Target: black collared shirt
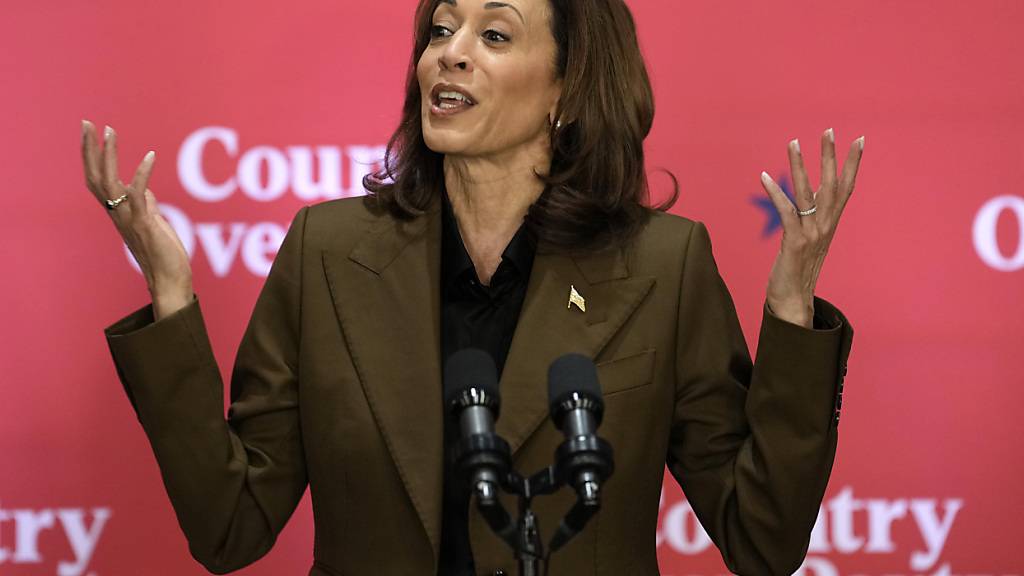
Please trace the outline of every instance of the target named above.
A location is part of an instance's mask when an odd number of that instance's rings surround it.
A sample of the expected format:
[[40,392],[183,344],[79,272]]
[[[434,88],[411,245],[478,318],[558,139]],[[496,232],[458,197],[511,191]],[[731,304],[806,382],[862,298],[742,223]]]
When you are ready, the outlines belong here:
[[[441,310],[442,362],[458,350],[469,347],[482,349],[493,357],[500,375],[503,369],[525,296],[535,253],[535,245],[525,226],[521,226],[503,252],[502,259],[488,286],[481,284],[472,261],[465,247],[447,195],[442,195],[442,271]],[[441,546],[438,576],[471,576],[475,574],[468,533],[468,517],[469,495],[467,487],[457,481],[446,455]],[[445,451],[458,436],[458,424],[445,413]]]

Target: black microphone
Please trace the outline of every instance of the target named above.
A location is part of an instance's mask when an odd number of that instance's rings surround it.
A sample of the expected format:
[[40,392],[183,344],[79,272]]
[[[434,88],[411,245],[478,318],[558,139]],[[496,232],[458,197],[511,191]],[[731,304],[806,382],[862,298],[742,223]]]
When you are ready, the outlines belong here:
[[562,522],[552,540],[551,551],[555,551],[571,539],[600,507],[600,486],[614,471],[611,445],[595,435],[603,416],[604,406],[596,367],[590,358],[580,354],[568,354],[560,357],[551,364],[548,375],[550,415],[556,427],[564,433],[566,439],[556,451],[555,474],[559,481],[570,484],[577,493],[577,502]]
[[494,424],[500,414],[500,399],[496,366],[490,355],[480,349],[466,348],[455,353],[446,360],[444,382],[444,402],[450,413],[459,423],[460,439],[450,452],[450,457],[481,503],[488,504],[496,501],[498,488],[510,468],[510,450],[508,444],[494,432]]

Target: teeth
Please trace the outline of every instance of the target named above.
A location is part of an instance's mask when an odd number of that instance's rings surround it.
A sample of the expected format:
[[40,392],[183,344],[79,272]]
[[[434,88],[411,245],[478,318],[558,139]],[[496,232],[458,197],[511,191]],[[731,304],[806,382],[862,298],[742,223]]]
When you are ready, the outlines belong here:
[[470,103],[470,100],[464,95],[458,92],[452,91],[443,91],[439,93],[439,97],[442,99],[458,100],[466,103]]

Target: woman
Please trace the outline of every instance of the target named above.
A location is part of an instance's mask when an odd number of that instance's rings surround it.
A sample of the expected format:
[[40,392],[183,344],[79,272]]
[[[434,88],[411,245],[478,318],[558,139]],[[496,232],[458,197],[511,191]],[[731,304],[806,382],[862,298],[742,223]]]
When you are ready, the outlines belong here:
[[[620,0],[423,0],[417,12],[415,44],[402,122],[391,142],[385,170],[365,182],[372,196],[302,207],[292,222],[245,332],[233,370],[228,420],[223,419],[222,384],[206,334],[185,251],[146,188],[155,157],[148,153],[128,187],[117,181],[116,133],[108,129],[101,155],[91,124],[84,123],[83,153],[88,187],[104,205],[144,272],[153,301],[105,330],[118,373],[154,449],[167,490],[194,557],[215,573],[232,571],[266,554],[309,483],[316,525],[313,574],[511,574],[512,554],[489,530],[445,469],[441,382],[442,358],[466,345],[484,347],[501,365],[503,407],[496,431],[511,444],[516,469],[529,473],[547,465],[562,435],[546,423],[545,375],[550,360],[571,351],[595,358],[607,406],[601,433],[615,448],[616,472],[603,488],[602,510],[577,538],[551,559],[553,574],[656,574],[655,531],[663,469],[667,464],[731,570],[744,574],[789,574],[801,563],[837,448],[838,402],[852,331],[838,310],[813,295],[818,272],[855,179],[864,140],[855,141],[837,182],[832,131],[822,134],[822,184],[813,193],[795,140],[788,151],[796,186],[796,207],[764,173],[761,180],[784,222],[783,243],[770,275],[756,364],[751,363],[730,296],[717,271],[704,225],[643,206],[647,191],[641,147],[653,121],[652,96],[629,11]],[[533,502],[543,529],[552,530],[574,498],[567,490]]]

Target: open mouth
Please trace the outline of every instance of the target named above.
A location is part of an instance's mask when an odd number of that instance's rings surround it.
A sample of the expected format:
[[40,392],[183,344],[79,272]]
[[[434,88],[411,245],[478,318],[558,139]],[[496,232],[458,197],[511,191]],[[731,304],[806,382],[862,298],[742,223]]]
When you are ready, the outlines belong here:
[[437,115],[449,115],[458,113],[468,109],[475,105],[476,103],[472,96],[465,90],[453,85],[440,84],[434,87],[431,94],[432,105],[431,108],[433,113]]

